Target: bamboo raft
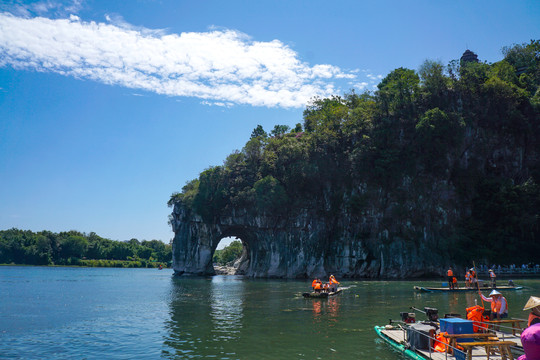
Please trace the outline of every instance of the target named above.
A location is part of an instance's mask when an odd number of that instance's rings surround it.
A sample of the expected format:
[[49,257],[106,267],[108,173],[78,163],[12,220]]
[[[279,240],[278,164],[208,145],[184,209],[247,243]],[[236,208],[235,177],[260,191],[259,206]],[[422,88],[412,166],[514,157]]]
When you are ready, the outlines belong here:
[[343,291],[343,288],[339,288],[334,292],[306,292],[302,294],[304,298],[328,298],[328,297],[336,295]]
[[[459,288],[451,289],[447,287],[426,287],[414,286],[414,289],[421,292],[469,292],[478,291],[478,289],[474,287],[468,288]],[[480,290],[488,291],[493,289],[506,291],[513,290],[519,290],[523,289],[523,286],[497,286],[496,288],[488,287],[480,287]]]

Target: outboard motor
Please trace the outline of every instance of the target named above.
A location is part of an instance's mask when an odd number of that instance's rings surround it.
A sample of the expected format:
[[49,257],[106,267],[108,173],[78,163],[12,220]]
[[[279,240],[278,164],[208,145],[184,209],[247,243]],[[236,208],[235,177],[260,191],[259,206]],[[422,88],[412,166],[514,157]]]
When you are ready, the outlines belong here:
[[424,310],[429,321],[433,321],[434,322],[438,321],[438,309],[434,308],[425,307]]
[[415,313],[403,312],[400,313],[402,321],[406,323],[414,323],[416,322],[415,317]]

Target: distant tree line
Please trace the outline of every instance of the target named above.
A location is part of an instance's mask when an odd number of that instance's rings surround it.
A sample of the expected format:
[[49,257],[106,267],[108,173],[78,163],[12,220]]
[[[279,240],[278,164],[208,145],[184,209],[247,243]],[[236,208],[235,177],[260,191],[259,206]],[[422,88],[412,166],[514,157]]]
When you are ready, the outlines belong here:
[[[466,138],[487,142],[506,139],[509,146],[525,148],[524,155],[540,150],[540,40],[503,48],[504,60],[494,63],[452,61],[447,65],[427,59],[417,71],[404,68],[395,69],[381,81],[376,91],[358,94],[353,91],[345,95],[314,99],[303,112],[303,123],[295,126],[277,125],[268,133],[259,124],[243,148],[230,154],[221,166],[210,167],[171,196],[169,205],[181,204],[209,222],[236,208],[248,208],[252,214],[271,214],[286,216],[307,208],[316,209],[331,222],[333,217],[343,213],[343,209],[360,220],[377,198],[377,188],[389,193],[399,202],[394,208],[393,219],[410,218],[410,224],[421,224],[424,214],[411,214],[407,209],[408,194],[402,188],[403,181],[414,181],[416,185],[427,188],[437,180],[452,183],[459,198],[455,201],[472,205],[472,210],[445,240],[447,245],[438,249],[464,262],[481,258],[503,264],[531,261],[540,251],[540,166],[538,159],[525,163],[526,168],[514,175],[497,166],[481,167],[472,163],[463,166],[459,160],[465,150],[463,145]],[[391,223],[393,218],[380,220]]]
[[116,241],[100,237],[93,232],[87,234],[76,231],[71,231],[56,233],[48,231],[35,232],[13,228],[0,231],[0,264],[54,265],[68,265],[120,267],[156,267],[160,265],[166,266],[172,259],[171,245],[155,240],[142,240],[132,239],[128,241]]

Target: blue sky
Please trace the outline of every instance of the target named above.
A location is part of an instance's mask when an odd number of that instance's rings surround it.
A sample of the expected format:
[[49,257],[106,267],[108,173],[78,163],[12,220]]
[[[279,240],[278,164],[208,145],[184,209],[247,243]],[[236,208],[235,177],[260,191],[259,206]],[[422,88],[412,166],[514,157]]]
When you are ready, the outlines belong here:
[[229,153],[241,149],[258,123],[269,132],[277,123],[292,126],[302,121],[302,110],[313,96],[341,95],[353,88],[358,92],[374,90],[380,80],[398,66],[416,69],[428,58],[446,63],[461,56],[467,47],[477,53],[481,61],[494,62],[502,58],[501,47],[540,38],[540,2],[536,1],[293,1],[181,1],[163,0],[103,1],[7,1],[0,2],[0,229],[16,229],[93,232],[113,240],[158,239],[167,242],[174,236],[167,223],[170,210],[166,204],[170,195],[209,166],[220,165]]

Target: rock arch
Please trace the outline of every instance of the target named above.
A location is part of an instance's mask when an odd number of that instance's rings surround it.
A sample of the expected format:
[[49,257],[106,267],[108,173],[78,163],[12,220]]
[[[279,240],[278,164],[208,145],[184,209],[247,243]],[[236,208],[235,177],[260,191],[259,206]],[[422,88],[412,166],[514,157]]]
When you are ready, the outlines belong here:
[[427,272],[436,272],[438,259],[432,255],[432,251],[415,242],[394,236],[390,239],[376,228],[369,221],[360,223],[346,215],[340,216],[336,222],[325,221],[314,212],[307,210],[288,218],[276,216],[252,215],[247,210],[234,209],[230,214],[207,222],[180,204],[176,204],[171,217],[171,224],[175,233],[173,244],[173,269],[177,275],[187,274],[194,275],[215,275],[211,258],[219,242],[223,237],[234,236],[240,238],[244,247],[238,272],[250,277],[287,278],[325,277],[332,273],[339,277],[398,278],[423,275]]

